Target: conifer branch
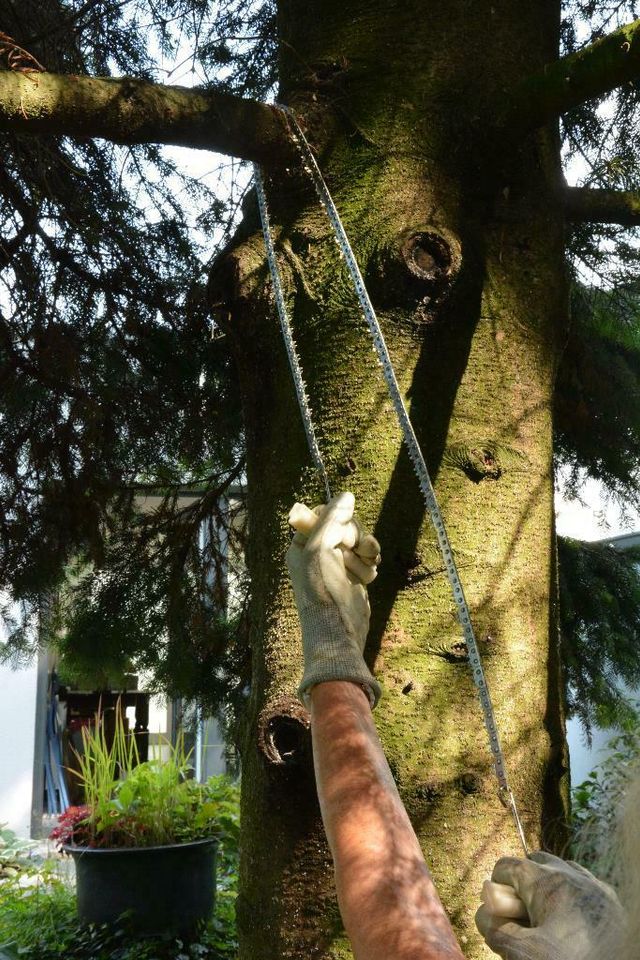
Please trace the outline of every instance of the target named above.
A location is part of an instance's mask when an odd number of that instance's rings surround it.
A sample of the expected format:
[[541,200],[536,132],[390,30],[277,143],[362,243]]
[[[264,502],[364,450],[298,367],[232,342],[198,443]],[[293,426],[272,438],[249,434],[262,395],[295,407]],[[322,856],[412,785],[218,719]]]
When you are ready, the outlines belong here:
[[640,77],[640,19],[623,26],[574,53],[544,67],[542,71],[528,76],[518,83],[509,96],[501,127],[521,134],[541,126],[587,100],[603,96],[625,83]]
[[575,222],[597,222],[618,224],[624,226],[640,226],[640,192],[580,187],[567,187],[563,192],[563,199],[567,218]]
[[50,134],[82,139],[98,137],[124,144],[158,143],[212,150],[268,165],[285,165],[297,158],[281,112],[273,106],[215,90],[162,85],[131,78],[116,79],[44,73],[26,75],[0,70],[0,129],[23,134]]

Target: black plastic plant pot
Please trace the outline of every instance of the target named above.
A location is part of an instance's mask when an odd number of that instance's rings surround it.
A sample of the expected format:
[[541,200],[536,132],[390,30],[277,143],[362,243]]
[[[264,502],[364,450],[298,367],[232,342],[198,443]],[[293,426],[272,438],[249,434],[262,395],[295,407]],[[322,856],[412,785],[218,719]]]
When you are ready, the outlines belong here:
[[68,845],[63,848],[75,860],[78,916],[82,922],[100,924],[115,922],[121,915],[128,913],[131,931],[142,936],[173,936],[190,937],[212,915],[215,899],[215,859],[217,843],[213,838],[185,843],[152,847],[98,849]]

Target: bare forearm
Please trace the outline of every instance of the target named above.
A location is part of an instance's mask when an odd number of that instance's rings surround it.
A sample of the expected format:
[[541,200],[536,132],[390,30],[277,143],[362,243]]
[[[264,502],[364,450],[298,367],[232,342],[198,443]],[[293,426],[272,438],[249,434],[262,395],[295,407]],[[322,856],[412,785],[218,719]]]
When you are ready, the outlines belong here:
[[376,732],[366,694],[356,685],[343,680],[318,684],[311,692],[312,733],[317,786],[325,828],[334,859],[338,897],[345,927],[351,939],[356,960],[461,960],[462,956],[426,865],[416,837],[394,783]]

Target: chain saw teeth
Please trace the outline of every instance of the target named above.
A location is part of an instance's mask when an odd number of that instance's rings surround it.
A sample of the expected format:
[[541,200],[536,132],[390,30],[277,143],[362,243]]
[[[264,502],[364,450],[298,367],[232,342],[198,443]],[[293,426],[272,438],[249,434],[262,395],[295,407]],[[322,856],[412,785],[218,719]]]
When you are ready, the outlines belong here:
[[331,491],[326,470],[317,440],[306,389],[306,385],[303,379],[297,350],[291,329],[273,243],[262,175],[259,167],[254,164],[254,177],[268,262],[271,273],[278,316],[294,384],[310,454],[325,490],[327,501],[331,498]]

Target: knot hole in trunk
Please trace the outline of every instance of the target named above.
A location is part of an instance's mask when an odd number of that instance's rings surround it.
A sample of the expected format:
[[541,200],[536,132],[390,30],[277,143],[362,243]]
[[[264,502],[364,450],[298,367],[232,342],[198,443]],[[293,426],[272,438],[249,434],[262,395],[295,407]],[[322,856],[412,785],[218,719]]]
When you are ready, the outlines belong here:
[[258,720],[258,747],[270,766],[289,767],[299,765],[311,753],[310,720],[309,713],[299,701],[291,696],[284,696],[266,704],[260,714]]
[[448,281],[451,273],[453,259],[451,245],[442,235],[433,231],[421,230],[403,235],[400,245],[400,253],[406,268],[415,280],[434,290]]
[[392,242],[378,251],[372,260],[367,278],[369,288],[377,306],[386,310],[409,309],[414,312],[414,320],[421,322],[436,320],[436,308],[447,296],[459,271],[461,263],[460,245],[458,239],[443,227],[422,226],[404,231]]

